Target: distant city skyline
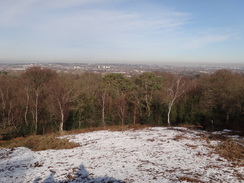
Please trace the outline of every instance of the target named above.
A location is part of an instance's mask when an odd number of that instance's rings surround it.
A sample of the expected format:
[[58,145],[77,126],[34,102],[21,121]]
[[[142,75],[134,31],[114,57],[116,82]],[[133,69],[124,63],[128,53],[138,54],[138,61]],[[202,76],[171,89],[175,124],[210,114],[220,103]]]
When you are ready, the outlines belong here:
[[92,63],[161,63],[239,63],[244,64],[244,24],[243,20],[244,14],[243,10],[244,4],[244,0],[206,0],[202,1],[190,0],[10,0],[8,1],[0,0],[0,63],[33,63],[62,62],[73,63],[77,62]]

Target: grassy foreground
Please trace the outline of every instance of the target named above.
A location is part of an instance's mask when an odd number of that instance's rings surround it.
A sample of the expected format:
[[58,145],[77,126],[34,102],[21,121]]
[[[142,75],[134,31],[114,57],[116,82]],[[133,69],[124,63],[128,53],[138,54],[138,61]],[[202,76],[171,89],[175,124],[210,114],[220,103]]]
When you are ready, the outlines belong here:
[[6,141],[1,141],[0,144],[0,148],[2,147],[7,148],[22,147],[26,147],[34,151],[38,151],[50,149],[70,149],[76,147],[80,146],[79,145],[73,142],[70,142],[66,139],[60,139],[55,137],[57,136],[53,135],[49,135],[43,136],[39,135],[35,135],[35,136],[22,137]]
[[149,126],[135,125],[126,125],[122,126],[116,126],[100,127],[86,128],[78,130],[68,131],[64,131],[60,133],[53,134],[39,135],[34,135],[26,137],[20,137],[10,140],[4,141],[0,141],[0,149],[4,148],[26,147],[34,151],[38,151],[52,149],[58,150],[59,149],[69,149],[80,146],[79,145],[79,144],[73,142],[69,142],[68,140],[64,138],[65,139],[56,138],[63,135],[65,135],[76,134],[90,132],[101,130],[118,131],[133,130],[137,130],[142,129],[147,127]]

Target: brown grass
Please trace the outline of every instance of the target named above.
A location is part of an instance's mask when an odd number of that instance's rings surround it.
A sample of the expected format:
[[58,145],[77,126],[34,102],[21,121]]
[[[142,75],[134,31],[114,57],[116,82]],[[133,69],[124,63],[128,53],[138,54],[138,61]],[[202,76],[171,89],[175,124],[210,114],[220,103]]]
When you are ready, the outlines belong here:
[[182,181],[190,182],[197,183],[202,183],[204,182],[198,179],[187,177],[183,176],[185,177],[180,177],[179,180]]
[[66,139],[61,139],[57,138],[58,136],[74,134],[84,133],[103,130],[114,131],[138,130],[140,130],[148,127],[150,126],[140,125],[124,125],[122,126],[116,126],[98,127],[86,128],[78,130],[67,131],[63,131],[55,134],[41,135],[36,135],[25,137],[19,137],[11,140],[5,141],[0,141],[0,148],[8,148],[21,147],[25,147],[29,148],[34,151],[37,151],[51,149],[70,149],[79,146],[77,143],[70,142]]
[[220,142],[217,147],[216,145],[215,151],[221,156],[228,160],[235,162],[239,165],[243,166],[244,164],[244,147],[236,143],[230,139],[229,139],[226,141]]
[[116,125],[112,126],[98,127],[94,127],[86,128],[75,130],[68,131],[64,131],[58,134],[61,135],[69,135],[73,134],[86,133],[91,132],[104,130],[113,131],[119,131],[136,130],[141,130],[146,128],[151,127],[151,126],[136,124],[134,125]]
[[175,135],[173,138],[173,140],[178,141],[184,139],[189,139],[189,138],[181,134],[179,135]]
[[[205,140],[207,143],[208,145],[206,146],[215,150],[213,151],[229,161],[231,161],[236,165],[240,166],[244,166],[244,146],[241,145],[234,141],[228,137],[220,134],[216,134],[204,135],[200,134],[200,139]],[[212,140],[219,141],[219,144],[216,146],[211,145],[210,143]]]
[[109,131],[121,131],[134,130],[132,131],[141,130],[149,127],[153,127],[152,126],[144,125],[137,124],[133,125],[127,125],[115,126],[111,126],[107,127]]
[[186,144],[187,147],[191,147],[191,148],[195,149],[199,146],[191,144]]
[[210,144],[210,139],[205,135],[199,134],[201,135],[199,135],[201,140],[207,142],[205,143]]
[[179,125],[179,127],[184,127],[191,130],[199,130],[203,128],[201,125],[193,125],[185,124],[181,124],[183,125]]
[[229,138],[223,135],[219,134],[207,134],[209,135],[203,134],[198,134],[199,138],[204,141],[206,141],[207,144],[211,144],[209,143],[213,140],[217,141],[221,141],[223,142],[228,140]]
[[225,141],[229,140],[229,138],[223,135],[219,134],[212,134],[207,137],[211,140],[214,140]]
[[0,144],[0,148],[8,148],[21,147],[25,147],[29,148],[34,151],[38,151],[50,149],[70,149],[76,147],[80,146],[79,145],[73,142],[70,142],[66,139],[60,139],[55,137],[57,136],[53,135],[49,135],[45,136],[35,135],[36,136],[31,136],[23,138],[23,137],[18,138],[6,141],[1,141]]

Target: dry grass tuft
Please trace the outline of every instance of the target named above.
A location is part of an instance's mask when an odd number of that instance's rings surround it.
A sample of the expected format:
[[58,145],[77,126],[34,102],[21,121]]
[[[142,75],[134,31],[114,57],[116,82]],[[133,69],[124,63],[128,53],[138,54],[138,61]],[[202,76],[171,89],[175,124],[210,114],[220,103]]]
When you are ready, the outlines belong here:
[[50,149],[70,149],[76,147],[80,146],[79,145],[73,142],[70,142],[66,139],[61,139],[57,138],[53,135],[44,136],[36,135],[35,136],[31,136],[23,138],[23,137],[18,138],[7,141],[4,141],[0,142],[0,147],[7,148],[21,147],[25,147],[29,148],[34,151],[38,151]]
[[175,135],[173,138],[173,140],[178,141],[184,139],[190,139],[182,134],[179,135]]
[[243,166],[244,164],[244,147],[240,145],[229,139],[226,141],[220,142],[216,148],[215,149],[216,152],[226,159],[235,162],[237,162],[237,164]]
[[208,144],[210,144],[210,139],[205,135],[200,134],[199,137],[200,135],[200,140],[204,141]]
[[229,138],[223,135],[219,134],[212,134],[207,137],[211,140],[225,141],[229,140]]
[[199,146],[191,144],[186,144],[187,147],[192,147],[190,148],[195,149]]
[[185,177],[181,177],[180,176],[179,181],[183,181],[197,183],[202,183],[204,182],[198,179],[188,177],[184,176]]
[[204,128],[200,125],[193,125],[185,124],[181,124],[183,125],[179,125],[179,127],[183,127],[191,130],[200,130]]
[[198,136],[199,136],[201,140],[206,141],[207,144],[210,144],[210,141],[213,141],[211,140],[216,141],[221,141],[223,142],[228,140],[229,138],[223,135],[219,134],[211,134],[213,133],[209,134],[205,135],[207,134],[198,134]]

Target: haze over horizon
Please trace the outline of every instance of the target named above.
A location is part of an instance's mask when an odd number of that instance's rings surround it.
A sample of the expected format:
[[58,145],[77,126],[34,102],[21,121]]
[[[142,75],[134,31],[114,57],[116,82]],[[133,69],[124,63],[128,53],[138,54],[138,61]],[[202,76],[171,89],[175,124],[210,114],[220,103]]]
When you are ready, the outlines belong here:
[[244,0],[207,0],[203,1],[187,0],[83,0],[0,0],[0,63],[13,62],[17,63],[24,62],[65,62],[69,63],[82,62],[90,63],[99,62],[128,63],[167,63],[171,62],[178,63],[187,63],[191,62],[196,63],[244,63],[244,24],[243,20],[244,14],[243,10],[244,4]]

